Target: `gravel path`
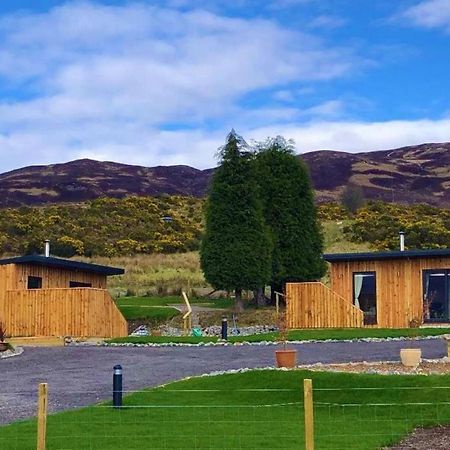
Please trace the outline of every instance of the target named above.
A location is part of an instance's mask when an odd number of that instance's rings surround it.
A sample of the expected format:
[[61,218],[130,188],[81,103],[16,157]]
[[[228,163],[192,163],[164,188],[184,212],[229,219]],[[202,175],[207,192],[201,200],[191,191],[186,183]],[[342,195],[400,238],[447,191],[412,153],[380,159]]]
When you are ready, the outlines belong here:
[[[52,348],[26,348],[22,356],[0,360],[0,370],[2,381],[0,396],[0,424],[35,415],[37,385],[41,382],[49,382],[49,395],[50,411],[56,411],[90,404],[102,399],[109,399],[111,395],[112,377],[112,367],[116,364],[122,364],[124,371],[124,390],[135,390],[150,386],[155,386],[188,376],[219,370],[236,369],[246,367],[259,367],[274,366],[274,346],[232,346],[228,347],[68,347]],[[299,363],[305,364],[319,362],[328,363],[362,361],[399,360],[399,349],[405,346],[405,342],[397,341],[384,342],[361,342],[307,343],[297,345]],[[424,358],[440,358],[446,355],[447,351],[446,343],[441,339],[416,341],[415,345],[420,345]]]

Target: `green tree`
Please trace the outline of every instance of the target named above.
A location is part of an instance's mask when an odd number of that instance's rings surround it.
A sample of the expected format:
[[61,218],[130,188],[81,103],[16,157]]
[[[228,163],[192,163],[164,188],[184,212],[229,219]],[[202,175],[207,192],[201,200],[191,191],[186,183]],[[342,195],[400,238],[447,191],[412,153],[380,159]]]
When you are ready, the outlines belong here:
[[305,163],[293,153],[293,144],[280,136],[258,145],[256,163],[265,220],[269,230],[272,243],[272,274],[271,278],[272,296],[275,290],[281,291],[286,280],[293,279],[300,281],[308,281],[320,278],[325,274],[325,264],[322,258],[323,242],[322,234],[317,220],[312,187]]
[[242,290],[255,289],[266,284],[270,278],[270,242],[264,222],[262,207],[258,194],[258,187],[251,153],[247,151],[247,147],[244,141],[232,131],[228,136],[226,144],[220,151],[221,165],[214,174],[205,210],[205,231],[201,246],[201,265],[206,279],[215,289],[234,290],[236,299],[236,311],[243,310]]
[[350,185],[345,186],[341,194],[340,198],[342,206],[351,214],[355,214],[365,203],[364,193],[361,187],[352,184],[348,184]]

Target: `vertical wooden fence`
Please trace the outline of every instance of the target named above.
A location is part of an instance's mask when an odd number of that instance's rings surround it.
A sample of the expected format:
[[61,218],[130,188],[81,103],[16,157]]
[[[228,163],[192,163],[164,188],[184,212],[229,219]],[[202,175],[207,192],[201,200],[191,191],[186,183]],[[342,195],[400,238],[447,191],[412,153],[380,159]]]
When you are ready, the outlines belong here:
[[63,288],[56,289],[10,290],[0,300],[0,321],[4,324],[8,334],[14,337],[45,336],[105,337],[122,337],[128,334],[127,323],[107,291],[102,289],[84,288]]
[[299,328],[339,328],[352,327],[357,328],[363,326],[363,311],[356,307],[349,301],[340,296],[323,284],[319,282],[309,282],[305,283],[286,283],[287,319],[288,327],[292,329]]

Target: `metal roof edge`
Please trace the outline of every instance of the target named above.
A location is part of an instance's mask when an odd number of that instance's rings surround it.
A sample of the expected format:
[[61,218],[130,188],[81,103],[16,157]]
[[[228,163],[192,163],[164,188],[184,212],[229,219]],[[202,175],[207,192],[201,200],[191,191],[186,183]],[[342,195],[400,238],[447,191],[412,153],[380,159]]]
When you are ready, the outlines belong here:
[[0,260],[0,265],[15,264],[33,264],[53,267],[64,268],[68,270],[78,270],[100,274],[108,276],[115,275],[120,275],[125,273],[125,269],[107,266],[90,263],[55,257],[47,257],[40,255],[27,255],[23,256],[1,259]]
[[376,252],[347,253],[325,254],[323,255],[323,259],[328,262],[360,261],[367,260],[378,260],[397,259],[420,258],[425,258],[450,257],[450,249],[417,249],[413,250],[398,251]]

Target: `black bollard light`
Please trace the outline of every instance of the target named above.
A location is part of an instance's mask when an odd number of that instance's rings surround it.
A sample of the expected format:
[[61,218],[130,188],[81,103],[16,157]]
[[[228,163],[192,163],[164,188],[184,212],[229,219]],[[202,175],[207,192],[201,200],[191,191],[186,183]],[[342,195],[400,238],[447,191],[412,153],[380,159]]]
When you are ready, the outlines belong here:
[[222,340],[227,340],[227,334],[228,328],[227,317],[222,317],[221,337]]
[[120,408],[122,405],[122,366],[120,365],[115,365],[113,369],[113,407],[116,408]]

